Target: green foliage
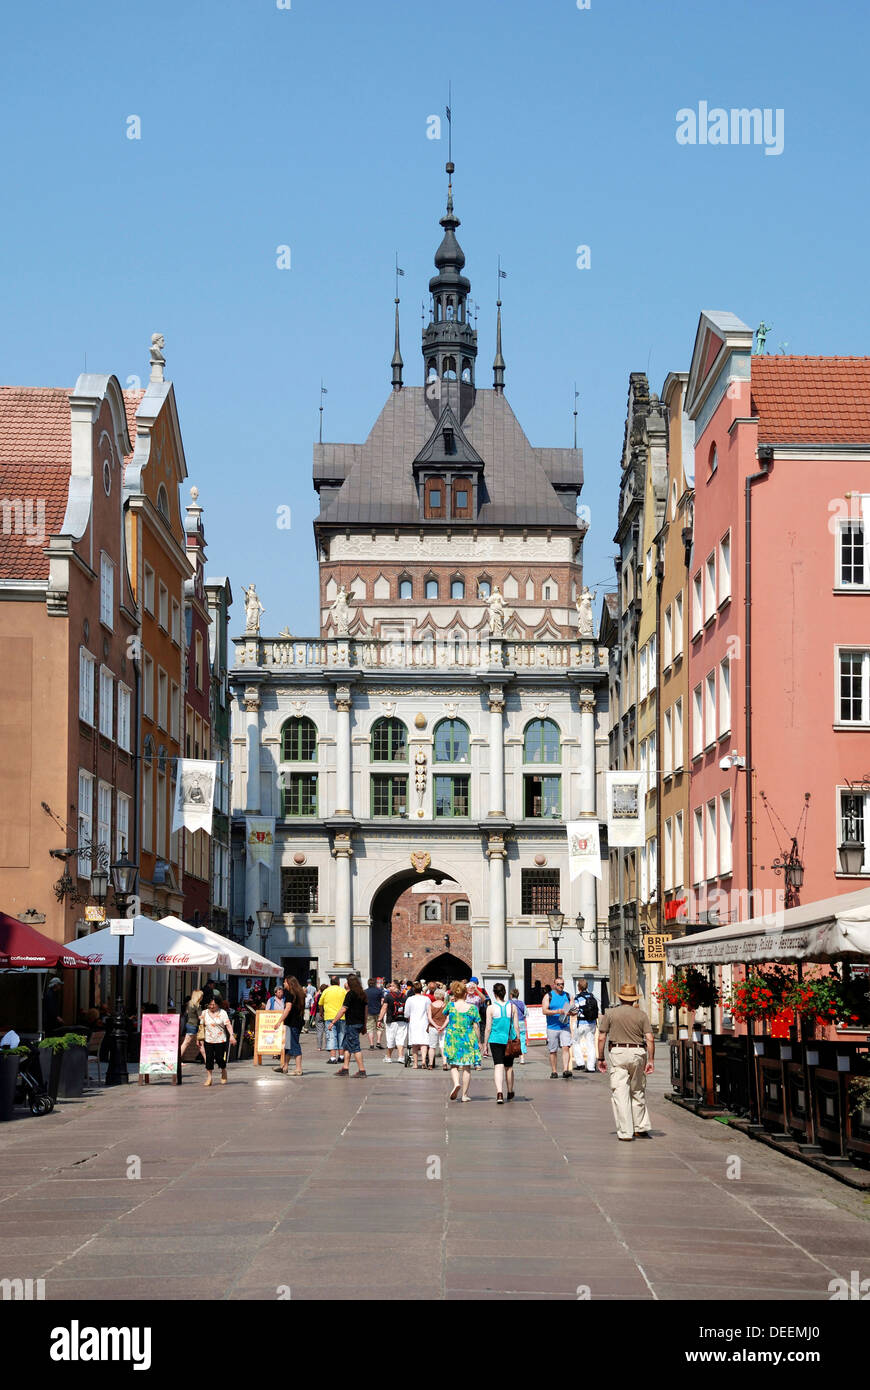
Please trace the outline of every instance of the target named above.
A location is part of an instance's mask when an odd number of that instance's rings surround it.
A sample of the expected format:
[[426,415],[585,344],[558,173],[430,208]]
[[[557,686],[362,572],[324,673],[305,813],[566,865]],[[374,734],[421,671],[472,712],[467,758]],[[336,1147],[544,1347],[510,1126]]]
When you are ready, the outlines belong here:
[[87,1047],[87,1038],[83,1035],[72,1033],[44,1038],[38,1044],[39,1049],[45,1049],[54,1052],[63,1052],[77,1046]]

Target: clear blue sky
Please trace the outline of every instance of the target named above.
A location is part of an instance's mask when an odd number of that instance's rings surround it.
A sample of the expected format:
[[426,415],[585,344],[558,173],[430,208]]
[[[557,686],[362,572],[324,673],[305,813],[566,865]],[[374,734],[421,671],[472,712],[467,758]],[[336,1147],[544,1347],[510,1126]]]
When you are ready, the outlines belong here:
[[[321,376],[326,385],[325,439],[362,441],[390,390],[394,251],[400,252],[405,382],[421,382],[420,317],[444,204],[446,142],[426,139],[427,116],[442,112],[452,80],[456,204],[473,295],[481,304],[478,384],[491,386],[497,255],[502,257],[507,394],[533,445],[570,445],[575,379],[592,527],[586,546],[586,578],[612,585],[613,536],[628,373],[646,369],[657,391],[669,370],[687,369],[700,309],[725,309],[772,326],[767,349],[814,354],[866,354],[870,348],[866,259],[868,214],[866,69],[870,23],[865,1],[733,0],[595,0],[583,11],[571,0],[473,0],[444,7],[406,0],[295,0],[284,10],[273,0],[89,0],[85,6],[44,0],[5,8],[0,80],[4,160],[0,381],[71,387],[81,369],[146,378],[150,333],[165,333],[167,373],[175,383],[189,468],[205,509],[211,573],[231,575],[240,629],[243,585],[255,579],[267,610],[264,628],[312,632],[317,619],[311,466]],[[777,158],[756,147],[681,147],[675,140],[677,110],[709,105],[784,108],[785,147]],[[292,270],[276,269],[276,247],[291,246]],[[577,245],[591,247],[591,270],[576,269]],[[277,529],[276,510],[292,507],[293,529]],[[126,138],[130,115],[141,118],[141,140]]]

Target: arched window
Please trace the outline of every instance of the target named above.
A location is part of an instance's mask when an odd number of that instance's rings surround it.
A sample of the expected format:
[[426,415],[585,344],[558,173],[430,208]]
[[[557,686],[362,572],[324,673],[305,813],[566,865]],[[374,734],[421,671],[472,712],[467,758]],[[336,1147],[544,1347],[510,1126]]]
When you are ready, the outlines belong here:
[[429,359],[427,366],[427,377],[429,381],[437,379],[437,367],[435,359]]
[[464,721],[455,719],[444,719],[437,724],[434,731],[434,762],[465,763],[469,758],[470,731]]
[[381,718],[373,725],[371,735],[371,760],[377,762],[407,761],[407,731],[403,722],[395,718]]
[[712,476],[716,472],[718,465],[718,457],[715,442],[711,447],[709,454],[709,476]]
[[492,591],[492,586],[490,578],[483,576],[478,581],[478,596],[482,598],[490,598]]
[[457,378],[456,358],[452,355],[444,358],[443,363],[442,375],[443,379],[455,381]]
[[399,599],[413,599],[413,584],[411,579],[401,579],[399,582]]
[[528,764],[543,763],[560,763],[560,727],[553,721],[548,719],[539,719],[530,722],[526,727],[524,738],[524,762]]
[[470,383],[471,379],[471,361],[467,358],[462,358],[462,367],[461,378],[463,382]]
[[449,321],[453,321],[455,317],[455,310],[453,296],[448,296],[446,303],[446,319]]
[[464,599],[465,595],[465,582],[460,578],[454,578],[451,582],[451,598],[456,599]]
[[157,493],[157,508],[161,515],[168,524],[170,521],[170,515],[168,494],[165,485],[161,484]]
[[439,589],[438,580],[434,578],[428,578],[425,583],[425,595],[426,599],[438,599],[439,595]]
[[285,722],[281,731],[281,761],[308,762],[317,760],[317,728],[313,721],[306,717],[294,717]]

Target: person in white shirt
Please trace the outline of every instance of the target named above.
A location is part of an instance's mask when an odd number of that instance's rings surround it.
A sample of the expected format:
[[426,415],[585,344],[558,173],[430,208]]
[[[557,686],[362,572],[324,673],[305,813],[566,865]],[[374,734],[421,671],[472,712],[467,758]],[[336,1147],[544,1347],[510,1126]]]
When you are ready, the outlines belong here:
[[2,1032],[2,1036],[0,1036],[0,1048],[12,1048],[20,1046],[20,1037],[16,1031],[11,1028],[4,1030],[0,1024],[0,1032]]

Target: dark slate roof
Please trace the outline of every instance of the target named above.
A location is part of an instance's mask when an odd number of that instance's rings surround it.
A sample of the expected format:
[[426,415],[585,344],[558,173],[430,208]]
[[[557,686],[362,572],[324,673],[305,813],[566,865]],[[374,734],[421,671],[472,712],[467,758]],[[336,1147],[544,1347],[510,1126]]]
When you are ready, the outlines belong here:
[[[432,434],[435,421],[426,399],[426,387],[408,387],[390,394],[365,444],[316,445],[314,455],[314,486],[325,488],[318,523],[329,525],[420,524],[420,511],[412,464]],[[484,462],[484,502],[475,521],[481,525],[565,526],[575,524],[575,498],[582,485],[582,451],[570,449],[536,449],[531,446],[504,395],[491,389],[477,389],[473,405],[462,421],[461,431]]]

